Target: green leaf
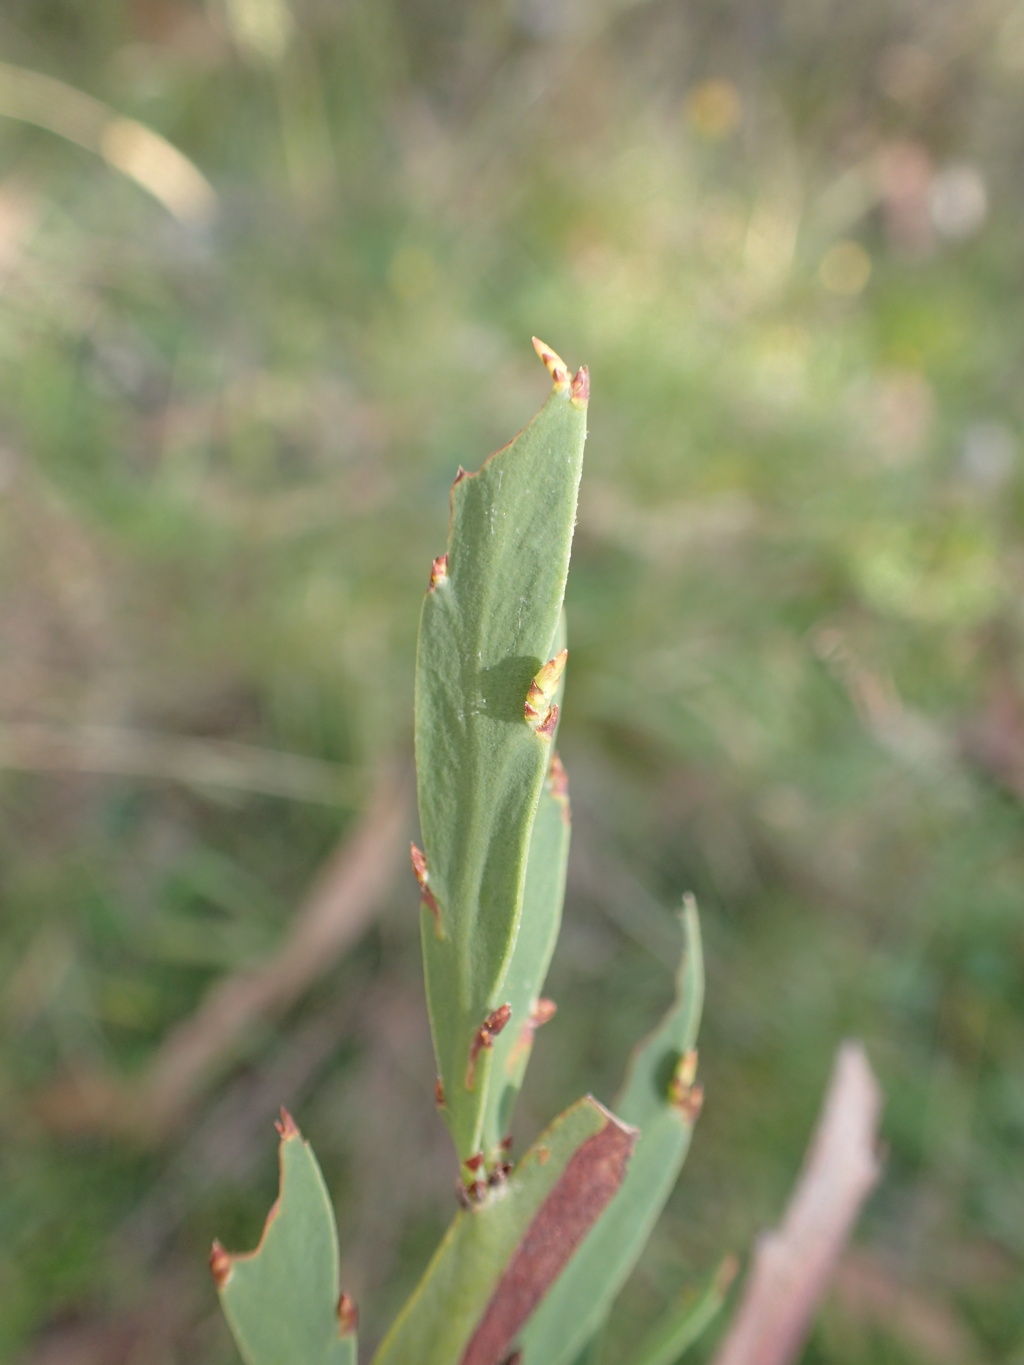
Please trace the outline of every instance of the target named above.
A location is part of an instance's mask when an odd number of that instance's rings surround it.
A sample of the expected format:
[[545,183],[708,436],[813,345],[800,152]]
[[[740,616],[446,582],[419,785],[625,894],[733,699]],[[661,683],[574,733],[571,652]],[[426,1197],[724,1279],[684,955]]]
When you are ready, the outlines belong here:
[[[563,362],[537,344],[555,382],[550,397],[529,425],[475,474],[460,474],[452,488],[448,554],[436,560],[421,617],[416,676],[416,749],[419,804],[424,850],[417,872],[424,886],[423,949],[429,1011],[444,1100],[443,1112],[462,1161],[482,1151],[488,1114],[493,1128],[506,1082],[495,1071],[492,1046],[505,1021],[518,1031],[527,1019],[508,1016],[506,987],[522,917],[531,835],[550,758],[557,713],[550,705],[561,667],[554,662],[575,517],[586,424],[587,372],[570,381]],[[551,927],[545,922],[532,930],[546,943]],[[551,897],[543,893],[543,915],[551,916]],[[498,1157],[488,1149],[489,1168]]]
[[512,1108],[523,1080],[537,1028],[551,1017],[554,1003],[537,997],[547,972],[560,928],[570,833],[567,795],[562,795],[560,769],[553,780],[550,774],[540,801],[532,835],[521,926],[502,993],[511,1006],[511,1025],[494,1041],[482,1134],[482,1150],[491,1152],[509,1132]]
[[[501,994],[511,1007],[510,1025],[495,1038],[489,1062],[489,1083],[485,1089],[481,1146],[485,1153],[493,1152],[510,1130],[512,1108],[523,1081],[537,1028],[552,1016],[554,1003],[538,998],[557,942],[561,923],[571,829],[567,776],[558,756],[552,752],[551,764],[541,793],[530,842],[520,926]],[[564,648],[564,618],[554,651]]]
[[280,1189],[257,1248],[252,1253],[231,1255],[215,1242],[210,1262],[224,1312],[246,1365],[356,1365],[355,1311],[346,1295],[339,1297],[339,1259],[335,1221],[326,1186],[313,1152],[286,1111],[282,1111],[280,1151]]
[[565,1365],[573,1361],[600,1326],[613,1299],[632,1270],[677,1179],[687,1152],[702,1093],[695,1081],[695,1046],[703,999],[703,969],[697,908],[689,896],[684,903],[685,952],[678,968],[676,999],[661,1023],[635,1054],[617,1109],[624,1122],[637,1126],[641,1134],[621,1189],[527,1325],[521,1337],[525,1365]]
[[525,1318],[544,1294],[620,1185],[637,1135],[589,1096],[571,1107],[544,1132],[505,1183],[490,1190],[480,1206],[458,1212],[421,1282],[378,1351],[373,1365],[494,1365],[505,1358]]
[[738,1268],[736,1258],[730,1255],[722,1261],[703,1290],[696,1295],[689,1291],[670,1307],[644,1340],[635,1355],[631,1357],[629,1365],[674,1365],[688,1348],[700,1337],[721,1310]]

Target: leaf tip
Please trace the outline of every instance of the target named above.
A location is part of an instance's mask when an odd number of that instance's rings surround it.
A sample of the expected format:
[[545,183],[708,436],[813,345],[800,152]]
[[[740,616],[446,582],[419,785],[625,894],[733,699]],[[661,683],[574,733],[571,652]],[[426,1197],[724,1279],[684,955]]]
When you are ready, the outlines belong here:
[[356,1333],[359,1318],[358,1309],[351,1297],[346,1293],[342,1291],[337,1306],[337,1315],[339,1327],[339,1336],[343,1337]]
[[477,1058],[481,1050],[492,1049],[494,1040],[508,1024],[512,1012],[510,1003],[506,1002],[491,1012],[477,1029],[471,1042],[465,1083],[467,1091],[474,1091]]
[[687,1124],[695,1123],[700,1114],[703,1103],[703,1086],[696,1081],[698,1061],[698,1053],[696,1049],[688,1049],[679,1059],[668,1087],[668,1098],[670,1105],[678,1111]]
[[281,1117],[274,1123],[282,1142],[301,1138],[301,1133],[294,1119],[288,1110],[282,1106],[280,1111]]
[[428,587],[428,591],[433,591],[440,584],[446,581],[448,576],[448,557],[446,553],[433,558]]
[[539,998],[530,1016],[530,1025],[535,1029],[541,1027],[552,1019],[557,1012],[557,1004],[549,998]]
[[566,665],[568,654],[567,649],[562,649],[556,656],[543,665],[530,683],[524,705],[524,719],[537,734],[546,739],[551,739],[557,724],[559,709],[553,700]]
[[556,391],[563,391],[569,386],[569,373],[567,365],[555,351],[536,337],[532,337],[532,342],[536,353],[550,374]]
[[474,1174],[474,1178],[470,1181],[465,1183],[461,1180],[457,1180],[455,1186],[457,1200],[461,1208],[469,1212],[479,1209],[485,1201],[490,1187],[488,1181],[482,1178],[480,1174]]
[[443,937],[440,907],[429,885],[429,873],[424,852],[414,843],[410,843],[410,857],[412,868],[421,892],[421,902],[430,912],[434,919],[435,931],[438,938]]
[[223,1290],[229,1282],[233,1266],[232,1258],[219,1241],[215,1239],[212,1244],[209,1260],[210,1271],[218,1291]]
[[550,709],[545,719],[535,727],[535,733],[544,740],[550,741],[556,729],[559,716],[560,710],[557,704],[552,704]]
[[576,407],[586,407],[589,401],[590,388],[589,371],[588,366],[581,366],[571,382],[570,389],[570,400]]

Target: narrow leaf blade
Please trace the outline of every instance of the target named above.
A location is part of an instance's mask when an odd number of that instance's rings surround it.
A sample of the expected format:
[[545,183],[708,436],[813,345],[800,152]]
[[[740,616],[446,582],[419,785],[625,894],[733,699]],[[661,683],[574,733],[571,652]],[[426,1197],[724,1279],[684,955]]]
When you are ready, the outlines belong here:
[[[484,1153],[492,1153],[509,1133],[513,1106],[521,1087],[537,1030],[554,1012],[553,1002],[539,998],[561,927],[571,830],[567,774],[554,750],[539,800],[530,840],[520,924],[501,992],[511,1009],[511,1024],[495,1039],[489,1062],[489,1081],[483,1099],[481,1146]],[[555,644],[555,653],[565,646],[564,615]],[[555,701],[561,702],[561,687]]]
[[679,1175],[699,1110],[700,1091],[691,1072],[696,1062],[695,1046],[703,999],[703,964],[696,906],[689,897],[684,904],[685,949],[677,974],[676,998],[660,1025],[636,1052],[617,1109],[625,1121],[640,1128],[640,1136],[624,1184],[527,1325],[521,1337],[525,1365],[564,1365],[571,1363],[600,1326],[613,1299],[632,1270]]
[[738,1260],[733,1256],[727,1256],[719,1265],[711,1279],[698,1294],[687,1294],[672,1304],[642,1343],[628,1365],[674,1365],[691,1345],[698,1340],[721,1310],[738,1269]]
[[312,1150],[288,1115],[283,1114],[279,1152],[280,1189],[257,1248],[251,1253],[231,1255],[215,1244],[211,1265],[225,1315],[246,1365],[356,1365],[357,1349],[353,1308],[347,1298],[339,1298],[339,1260],[335,1221],[326,1186]]
[[551,734],[558,715],[548,704],[558,676],[556,640],[569,561],[586,425],[586,384],[569,381],[563,364],[545,350],[545,361],[555,381],[548,401],[526,428],[473,475],[460,474],[452,490],[452,514],[447,555],[435,563],[421,618],[416,680],[416,754],[424,862],[423,950],[429,1010],[444,1098],[444,1115],[463,1161],[481,1151],[492,1065],[480,1052],[478,1029],[508,1000],[502,993],[520,926],[531,834],[551,753]]

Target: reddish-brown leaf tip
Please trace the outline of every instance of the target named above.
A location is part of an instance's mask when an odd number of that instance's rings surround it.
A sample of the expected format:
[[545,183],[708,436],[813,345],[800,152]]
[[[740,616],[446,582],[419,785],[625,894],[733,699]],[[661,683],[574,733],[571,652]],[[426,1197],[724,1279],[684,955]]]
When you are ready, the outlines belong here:
[[541,1027],[552,1019],[557,1012],[557,1004],[549,998],[539,998],[530,1016],[530,1023],[534,1029]]
[[421,894],[421,902],[430,912],[434,916],[435,930],[438,938],[443,937],[440,907],[429,885],[429,875],[425,854],[412,842],[410,848],[410,857],[412,866]]
[[562,390],[567,387],[569,380],[569,373],[567,365],[555,351],[537,338],[533,336],[532,341],[535,351],[548,371],[551,377],[556,390]]
[[428,882],[428,874],[426,860],[424,853],[415,843],[410,843],[410,858],[414,874],[421,889],[425,888]]
[[357,1330],[359,1317],[357,1306],[349,1295],[343,1292],[340,1296],[337,1307],[337,1314],[339,1326],[339,1335],[343,1337],[353,1333]]
[[489,1187],[493,1189],[505,1184],[513,1169],[511,1162],[504,1161],[498,1163],[489,1173],[487,1182]]
[[467,1184],[463,1184],[460,1180],[456,1182],[456,1193],[459,1204],[463,1209],[470,1211],[477,1210],[485,1200],[489,1189],[488,1182],[480,1178],[476,1178]]
[[680,1057],[668,1087],[668,1101],[681,1115],[686,1123],[694,1124],[701,1113],[703,1102],[703,1088],[696,1080],[698,1057],[697,1049],[691,1049]]
[[282,1117],[274,1124],[283,1142],[301,1137],[301,1133],[292,1116],[283,1106],[280,1111]]
[[555,731],[560,713],[557,704],[553,703],[551,706],[547,716],[541,723],[536,726],[535,733],[542,738],[549,742]]
[[477,1029],[471,1042],[465,1083],[467,1091],[473,1091],[475,1083],[475,1074],[477,1058],[481,1050],[492,1048],[495,1037],[505,1028],[511,1016],[511,1005],[506,1002],[491,1012]]
[[557,1007],[554,1001],[542,997],[535,1004],[533,1009],[521,1027],[518,1039],[506,1058],[506,1071],[510,1076],[515,1075],[524,1058],[529,1055],[536,1030],[550,1020],[557,1013]]
[[552,703],[568,658],[568,651],[564,648],[560,653],[543,665],[530,683],[524,703],[524,719],[536,733],[548,740],[553,733],[558,719],[558,707]]
[[589,371],[586,366],[582,366],[571,381],[570,392],[570,401],[579,406],[586,406],[589,400],[590,388]]
[[218,1291],[222,1290],[227,1284],[230,1278],[232,1269],[232,1258],[219,1241],[214,1239],[209,1260],[210,1270],[216,1287]]
[[428,587],[428,591],[432,591],[440,584],[447,580],[448,572],[448,557],[446,553],[433,558]]

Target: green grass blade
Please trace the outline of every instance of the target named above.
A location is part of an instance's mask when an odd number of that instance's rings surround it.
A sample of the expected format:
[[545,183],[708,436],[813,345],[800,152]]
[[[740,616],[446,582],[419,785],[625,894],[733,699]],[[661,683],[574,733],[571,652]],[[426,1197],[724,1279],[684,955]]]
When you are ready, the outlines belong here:
[[699,1338],[722,1309],[738,1267],[735,1257],[729,1256],[722,1261],[708,1283],[697,1295],[688,1292],[669,1308],[642,1343],[635,1355],[630,1358],[629,1365],[676,1365],[682,1355]]
[[676,999],[659,1026],[635,1053],[617,1109],[624,1120],[642,1131],[623,1186],[521,1334],[525,1365],[569,1365],[604,1321],[612,1300],[632,1270],[682,1167],[700,1104],[700,1088],[695,1084],[695,1046],[703,999],[703,965],[696,905],[689,897],[684,904],[685,951],[678,970]]
[[503,1186],[492,1190],[481,1205],[458,1213],[418,1287],[377,1352],[373,1365],[494,1365],[506,1357],[527,1314],[551,1285],[583,1236],[619,1188],[637,1135],[589,1096],[571,1107],[543,1133]]
[[288,1115],[283,1113],[280,1129],[280,1190],[257,1247],[252,1253],[231,1255],[216,1243],[210,1261],[222,1306],[245,1365],[356,1365],[357,1351],[354,1309],[346,1296],[339,1296],[339,1258],[334,1215],[324,1181],[313,1152]]
[[[572,380],[559,358],[539,347],[555,382],[549,400],[526,428],[473,475],[460,474],[453,486],[448,554],[436,561],[421,618],[416,677],[416,746],[419,805],[424,848],[419,874],[424,884],[423,945],[429,1012],[444,1099],[444,1115],[463,1161],[483,1149],[485,1114],[497,1112],[491,1092],[494,1067],[490,1047],[505,1020],[494,1013],[509,1002],[504,990],[520,926],[531,836],[551,753],[551,733],[558,714],[549,708],[559,669],[542,670],[555,656],[574,523],[586,424],[587,372]],[[517,1031],[527,1020],[511,1017],[510,1026]],[[537,930],[546,941],[548,925]]]

